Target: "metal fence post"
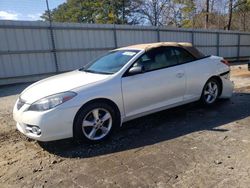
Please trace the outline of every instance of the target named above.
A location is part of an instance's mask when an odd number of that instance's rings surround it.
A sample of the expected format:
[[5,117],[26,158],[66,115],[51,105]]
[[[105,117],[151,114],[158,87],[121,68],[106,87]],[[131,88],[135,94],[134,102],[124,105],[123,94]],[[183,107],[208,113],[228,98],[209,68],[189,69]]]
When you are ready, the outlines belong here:
[[241,40],[240,42],[241,35],[239,32],[237,36],[238,36],[237,39],[238,37],[237,42],[237,61],[241,60],[240,59],[240,46]]
[[113,23],[114,27],[113,30],[114,36],[114,40],[115,48],[117,48],[118,47],[117,40],[116,25],[114,24]]
[[217,34],[216,37],[217,35],[216,40],[216,50],[217,56],[219,56],[220,44],[220,33],[219,32],[215,33]]
[[157,41],[160,42],[161,41],[160,38],[160,30],[158,25],[156,30],[157,34]]
[[46,0],[46,4],[49,18],[49,28],[51,41],[52,45],[52,49],[51,51],[53,54],[55,64],[56,72],[59,72],[59,68],[57,58],[56,49],[55,45],[54,34],[52,24],[51,14],[49,6],[48,0]]
[[194,43],[194,30],[192,28],[191,37],[191,42],[193,46],[195,46]]

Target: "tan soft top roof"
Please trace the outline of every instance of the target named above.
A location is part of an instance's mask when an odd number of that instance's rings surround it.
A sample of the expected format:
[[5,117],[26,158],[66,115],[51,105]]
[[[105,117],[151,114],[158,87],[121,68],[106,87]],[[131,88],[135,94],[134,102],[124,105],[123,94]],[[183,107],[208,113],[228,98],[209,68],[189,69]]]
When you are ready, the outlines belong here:
[[188,46],[192,46],[192,44],[190,43],[185,43],[169,42],[160,42],[156,43],[152,43],[138,44],[125,47],[119,48],[119,50],[124,49],[135,49],[146,50],[146,51],[150,49],[164,46],[174,46],[179,47]]
[[159,42],[157,43],[152,43],[138,44],[125,47],[123,47],[116,50],[133,49],[143,50],[147,51],[156,48],[166,46],[176,47],[180,47],[185,49],[190,53],[197,58],[201,58],[205,55],[200,52],[194,47],[193,47],[191,43],[183,42]]

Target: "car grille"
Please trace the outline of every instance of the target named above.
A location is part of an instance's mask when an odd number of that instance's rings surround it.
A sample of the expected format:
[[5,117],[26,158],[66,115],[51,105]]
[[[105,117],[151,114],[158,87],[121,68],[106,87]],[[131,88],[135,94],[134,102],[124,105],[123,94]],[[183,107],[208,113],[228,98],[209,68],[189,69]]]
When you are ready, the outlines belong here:
[[19,98],[17,104],[17,108],[18,110],[24,105],[26,101],[22,100],[24,99]]

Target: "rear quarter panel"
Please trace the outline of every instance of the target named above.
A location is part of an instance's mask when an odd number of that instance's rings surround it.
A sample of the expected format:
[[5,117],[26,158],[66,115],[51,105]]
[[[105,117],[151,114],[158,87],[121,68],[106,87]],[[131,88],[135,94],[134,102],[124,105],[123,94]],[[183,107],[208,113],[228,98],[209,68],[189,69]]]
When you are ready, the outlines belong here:
[[206,58],[205,58],[195,61],[185,64],[186,82],[186,91],[184,96],[184,100],[189,101],[197,100],[200,98],[203,88],[205,84],[209,78],[215,75],[218,75],[220,72],[218,68],[218,64],[221,64],[220,61],[222,58],[215,56],[211,56]]

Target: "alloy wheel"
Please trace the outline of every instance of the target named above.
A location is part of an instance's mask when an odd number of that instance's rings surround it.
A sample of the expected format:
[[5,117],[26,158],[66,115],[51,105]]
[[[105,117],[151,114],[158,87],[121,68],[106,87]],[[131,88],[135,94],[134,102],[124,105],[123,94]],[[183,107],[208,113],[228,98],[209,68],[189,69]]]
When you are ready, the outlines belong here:
[[82,124],[82,130],[84,134],[88,139],[93,140],[99,140],[105,137],[110,131],[112,127],[112,117],[110,113],[110,112],[105,109],[101,108],[96,108],[87,113],[87,114],[84,118]]
[[204,95],[206,103],[211,104],[216,100],[218,96],[219,90],[217,83],[213,81],[209,81],[211,82],[208,82],[206,86],[204,91]]

